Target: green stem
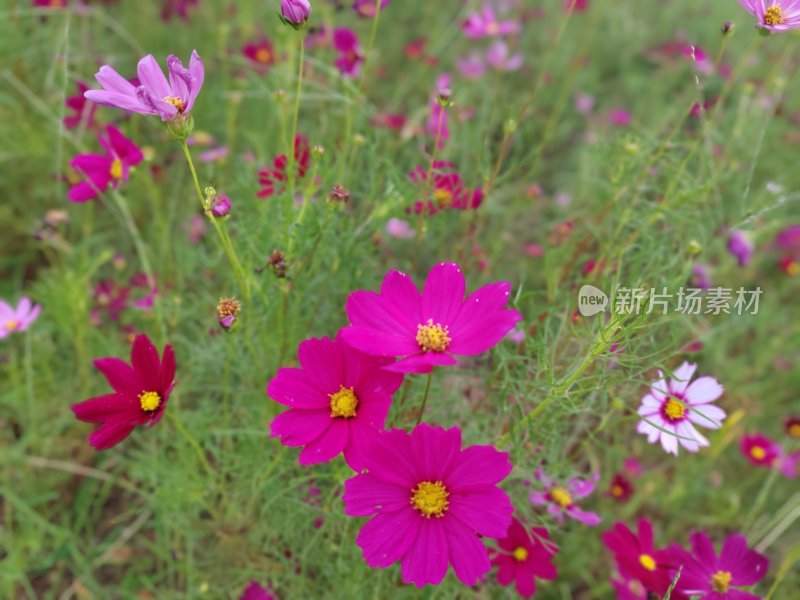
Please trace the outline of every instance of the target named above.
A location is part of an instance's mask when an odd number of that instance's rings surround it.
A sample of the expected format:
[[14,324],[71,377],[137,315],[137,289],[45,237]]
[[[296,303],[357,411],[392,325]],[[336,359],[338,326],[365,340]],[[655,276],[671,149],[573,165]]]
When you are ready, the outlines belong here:
[[170,420],[196,453],[200,462],[204,469],[211,478],[215,478],[215,473],[198,441],[190,433],[183,424],[174,411],[167,413]]
[[[441,110],[438,117],[436,134],[431,154],[431,158],[426,176],[426,180],[423,197],[424,201],[427,201],[430,193],[430,188],[432,180],[432,172],[433,172],[443,124],[444,116],[446,112],[447,108],[441,105]],[[416,247],[416,255],[419,256],[424,227],[424,205],[419,214],[417,226]]]
[[368,58],[371,56],[375,41],[381,14],[382,0],[376,0],[376,11],[374,16],[370,38],[367,53]]
[[302,85],[304,61],[304,45],[305,35],[301,32],[300,36],[297,79],[295,98],[295,102],[291,137],[289,141],[289,149],[287,153],[287,165],[288,163],[287,175],[290,193],[290,199],[294,197],[295,179],[295,141],[297,134],[299,118]]
[[422,420],[423,414],[427,404],[429,393],[431,387],[432,379],[432,370],[428,375],[425,389],[423,399],[416,422],[416,426],[420,424]]

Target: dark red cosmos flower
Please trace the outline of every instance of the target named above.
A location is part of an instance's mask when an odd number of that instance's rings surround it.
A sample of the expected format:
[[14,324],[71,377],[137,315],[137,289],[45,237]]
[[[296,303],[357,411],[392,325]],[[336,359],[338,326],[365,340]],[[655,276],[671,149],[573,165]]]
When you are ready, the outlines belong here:
[[177,15],[182,21],[189,21],[189,10],[198,4],[198,0],[163,0],[161,15],[161,19],[166,22],[170,21],[173,15]]
[[552,560],[559,549],[550,541],[548,532],[545,528],[533,527],[529,529],[514,517],[505,538],[498,540],[498,550],[492,555],[491,563],[498,568],[497,579],[500,586],[506,586],[514,582],[520,596],[527,598],[535,595],[535,578],[553,581],[558,575]]
[[607,494],[615,500],[619,502],[625,502],[630,499],[634,491],[634,488],[630,480],[621,473],[616,473],[610,483]]
[[417,214],[421,213],[432,216],[441,211],[449,209],[467,210],[479,208],[483,200],[483,192],[482,188],[469,189],[464,186],[461,176],[455,169],[453,164],[446,161],[436,161],[430,171],[431,181],[428,181],[428,169],[418,166],[407,176],[425,192],[431,196],[418,201],[406,212]]
[[[279,183],[284,183],[288,180],[287,171],[287,166],[288,160],[285,154],[281,154],[273,160],[273,166],[270,168],[264,168],[259,171],[259,182],[263,188],[256,195],[260,198],[267,198],[275,194]],[[294,146],[295,162],[297,169],[296,179],[302,179],[306,174],[310,164],[310,145],[308,140],[305,136],[299,135],[295,139]]]
[[98,450],[105,450],[118,444],[128,437],[137,426],[144,425],[151,427],[162,418],[171,392],[175,384],[174,379],[176,368],[174,353],[171,345],[166,345],[160,360],[157,349],[146,335],[140,334],[133,340],[130,365],[120,359],[111,357],[94,360],[95,367],[101,371],[114,391],[108,394],[91,398],[71,406],[79,421],[100,424],[89,437],[89,444]]
[[263,37],[255,42],[251,42],[245,45],[242,50],[244,56],[255,66],[262,72],[275,63],[275,54],[273,46],[270,40],[265,37]]

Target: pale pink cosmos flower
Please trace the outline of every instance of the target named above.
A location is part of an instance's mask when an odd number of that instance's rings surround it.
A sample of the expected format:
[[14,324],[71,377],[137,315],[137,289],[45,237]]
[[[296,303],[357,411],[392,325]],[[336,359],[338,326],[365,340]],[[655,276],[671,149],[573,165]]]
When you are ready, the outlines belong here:
[[408,222],[404,220],[395,218],[390,218],[385,226],[385,230],[388,235],[397,239],[401,239],[406,240],[415,238],[415,232]]
[[37,319],[41,308],[38,304],[34,305],[29,298],[23,296],[20,300],[16,308],[13,307],[4,301],[0,299],[0,340],[15,332],[23,332]]
[[495,69],[508,72],[518,70],[522,65],[523,61],[523,57],[521,53],[511,55],[507,44],[499,39],[488,48],[486,57],[489,65]]
[[159,115],[163,121],[170,121],[179,116],[188,116],[193,106],[204,81],[204,65],[195,49],[191,56],[188,70],[174,54],[167,58],[169,81],[151,53],[139,61],[137,71],[140,84],[137,88],[108,65],[103,65],[95,76],[103,89],[86,91],[84,95],[87,99],[101,105],[147,115]]
[[800,1],[796,0],[738,0],[741,6],[757,18],[757,27],[770,31],[778,32],[793,29],[800,27]]
[[659,370],[659,380],[653,383],[648,394],[643,397],[638,413],[642,418],[637,427],[638,433],[648,436],[648,442],[652,444],[660,441],[664,451],[677,456],[679,445],[691,452],[697,452],[701,447],[710,446],[709,441],[694,427],[698,425],[711,429],[719,429],[726,416],[725,411],[713,404],[722,394],[724,389],[714,377],[707,376],[701,377],[689,384],[698,365],[685,362],[674,372],[674,378],[667,380]]
[[575,477],[568,479],[566,484],[561,485],[545,473],[544,469],[540,467],[534,471],[534,477],[542,484],[544,489],[532,491],[529,498],[534,505],[547,507],[548,514],[554,517],[559,523],[563,523],[565,515],[589,526],[597,526],[603,519],[595,513],[582,510],[576,501],[593,493],[599,480],[599,473],[594,473],[588,480]]
[[521,29],[520,22],[514,21],[499,21],[494,9],[488,2],[481,11],[471,14],[462,25],[462,30],[466,37],[473,39],[496,36],[501,36],[516,33]]

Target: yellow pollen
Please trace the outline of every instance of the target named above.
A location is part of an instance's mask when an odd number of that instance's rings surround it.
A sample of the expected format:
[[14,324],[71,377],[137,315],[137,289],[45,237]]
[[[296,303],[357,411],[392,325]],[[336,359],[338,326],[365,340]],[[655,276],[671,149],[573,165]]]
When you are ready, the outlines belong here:
[[761,460],[765,459],[767,454],[765,449],[760,446],[753,446],[750,451],[751,456],[757,460]]
[[109,171],[112,178],[117,179],[121,179],[123,174],[122,165],[122,161],[119,159],[115,159],[112,163]]
[[10,332],[16,330],[19,326],[19,322],[15,320],[7,320],[5,324],[5,329]]
[[446,208],[452,205],[453,199],[453,195],[451,191],[445,188],[437,188],[433,193],[433,198],[436,204],[440,208]]
[[528,556],[528,552],[526,548],[520,546],[516,548],[513,552],[513,556],[516,561],[520,562],[524,562]]
[[616,484],[611,487],[611,492],[614,497],[618,497],[618,498],[624,495],[624,490],[621,485]]
[[143,411],[150,412],[155,411],[161,403],[161,397],[158,392],[152,391],[141,392],[139,396],[140,404]]
[[173,96],[167,96],[163,98],[163,101],[168,103],[176,107],[178,113],[183,113],[185,109],[185,105],[183,100],[181,98]]
[[432,516],[439,518],[443,516],[449,506],[448,498],[449,494],[445,486],[442,481],[422,481],[412,491],[412,495],[409,502],[417,509],[428,519]]
[[800,437],[800,423],[794,423],[789,427],[788,431],[789,435],[796,438]]
[[333,394],[329,394],[330,401],[331,417],[339,417],[350,418],[356,416],[356,410],[358,406],[358,399],[355,394],[353,387],[346,388],[340,385],[340,390]]
[[652,572],[656,570],[656,563],[652,556],[646,554],[642,554],[639,558],[640,565],[645,569]]
[[726,571],[718,571],[712,576],[711,581],[712,588],[717,592],[723,593],[727,592],[731,581],[732,577],[731,573]]
[[766,10],[764,14],[763,20],[765,25],[772,26],[778,25],[784,23],[784,18],[782,9],[780,6],[774,5]]
[[272,56],[270,52],[267,48],[261,48],[256,51],[255,57],[258,62],[264,63],[268,63]]
[[681,403],[673,399],[669,399],[664,407],[664,413],[672,420],[678,420],[684,417],[686,409]]
[[800,263],[793,261],[788,264],[786,268],[787,274],[794,277],[800,274]]
[[567,508],[573,504],[572,498],[569,492],[565,488],[557,487],[552,489],[549,493],[550,499],[559,506],[563,508]]
[[439,324],[434,324],[432,319],[429,318],[426,325],[418,324],[418,331],[416,337],[416,341],[422,350],[426,352],[430,351],[438,353],[444,352],[452,341],[449,335],[448,327],[443,327]]

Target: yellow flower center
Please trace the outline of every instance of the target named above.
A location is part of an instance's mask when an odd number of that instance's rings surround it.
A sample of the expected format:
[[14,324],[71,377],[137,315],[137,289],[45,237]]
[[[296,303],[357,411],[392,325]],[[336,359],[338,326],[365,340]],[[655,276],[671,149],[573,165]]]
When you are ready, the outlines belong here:
[[765,25],[773,26],[784,23],[784,18],[782,9],[780,6],[774,5],[766,10],[763,17]]
[[142,410],[149,412],[155,411],[161,403],[161,397],[159,393],[154,391],[148,391],[140,393],[139,397],[140,403]]
[[731,581],[732,577],[731,573],[726,571],[718,571],[712,576],[711,581],[712,588],[717,592],[723,593],[727,592]]
[[416,337],[416,341],[422,350],[426,352],[430,351],[438,353],[444,352],[452,341],[449,335],[448,327],[442,327],[439,323],[435,324],[429,318],[426,325],[418,324],[418,331]]
[[330,401],[331,417],[337,417],[350,418],[356,416],[356,410],[358,406],[358,399],[354,392],[353,387],[346,388],[340,385],[340,390],[333,394],[329,394]]
[[5,329],[10,332],[14,331],[18,328],[20,324],[17,320],[8,320],[5,324]]
[[123,173],[122,166],[122,161],[119,159],[115,159],[112,163],[109,171],[112,178],[117,179],[121,179]]
[[513,552],[513,557],[516,561],[520,562],[524,562],[528,556],[528,552],[526,548],[520,546],[516,548]]
[[794,438],[800,437],[800,423],[794,423],[789,427],[788,432],[791,437],[796,437]]
[[269,62],[272,56],[270,52],[267,48],[259,48],[256,52],[255,57],[258,62],[265,64]]
[[624,490],[621,485],[617,484],[613,485],[611,489],[611,493],[613,496],[618,498],[623,496],[624,494]]
[[179,113],[183,113],[185,109],[185,105],[183,100],[181,98],[173,96],[167,96],[163,98],[163,101],[175,106]]
[[765,449],[761,446],[753,446],[750,451],[751,456],[757,460],[762,460],[766,458],[767,454]]
[[486,30],[489,35],[497,35],[500,31],[500,27],[498,22],[496,21],[491,21],[487,26]]
[[669,419],[674,420],[678,420],[684,417],[686,409],[681,403],[674,399],[669,399],[664,407],[664,412]]
[[569,492],[565,489],[560,487],[556,487],[549,492],[550,499],[559,506],[563,508],[567,508],[573,504],[573,500]]
[[446,208],[452,205],[453,199],[453,195],[451,191],[445,188],[437,188],[433,193],[433,198],[436,204],[440,208]]
[[409,502],[417,509],[428,519],[432,516],[439,518],[443,516],[449,506],[448,498],[449,494],[445,486],[442,481],[422,481],[412,491],[412,495]]
[[642,554],[639,558],[640,565],[645,569],[652,572],[656,570],[656,563],[653,557],[647,554]]

